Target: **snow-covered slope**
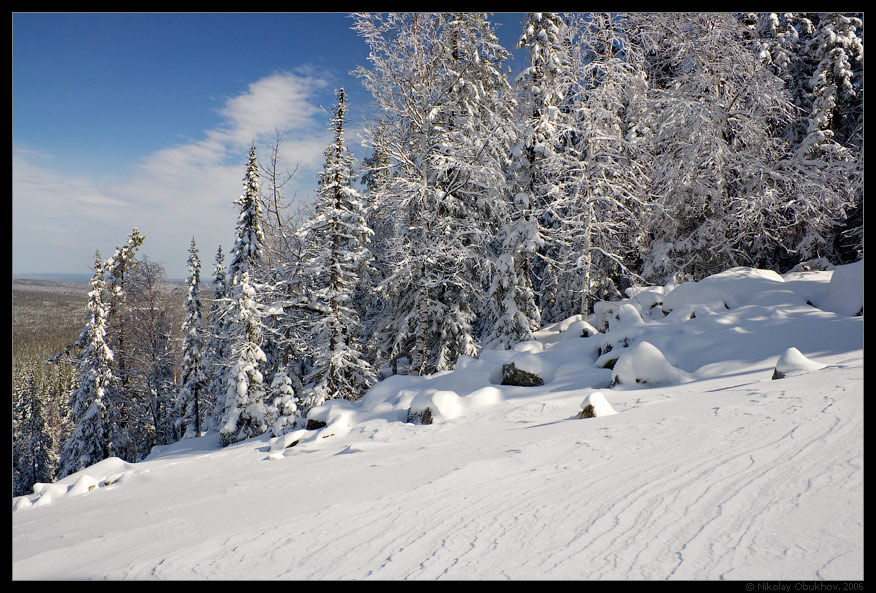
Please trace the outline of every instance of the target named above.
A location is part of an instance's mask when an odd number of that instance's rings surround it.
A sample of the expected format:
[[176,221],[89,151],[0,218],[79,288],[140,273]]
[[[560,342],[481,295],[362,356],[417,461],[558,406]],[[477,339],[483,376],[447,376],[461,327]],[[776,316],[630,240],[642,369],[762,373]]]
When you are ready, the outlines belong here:
[[[537,341],[522,344],[513,352],[486,351],[477,359],[462,359],[456,371],[428,377],[395,376],[382,381],[358,403],[332,402],[316,413],[328,426],[272,439],[264,436],[221,449],[215,434],[156,449],[148,459],[134,465],[112,458],[13,501],[13,579],[863,579],[863,316],[863,264],[832,271],[778,274],[740,267],[695,283],[640,291],[623,302],[602,304],[590,319],[574,318],[539,332]],[[503,363],[541,375],[545,384],[533,387],[499,385]],[[430,408],[433,424],[406,423],[409,413]],[[582,405],[589,402],[610,413],[579,419]],[[785,378],[771,379],[780,359]]]

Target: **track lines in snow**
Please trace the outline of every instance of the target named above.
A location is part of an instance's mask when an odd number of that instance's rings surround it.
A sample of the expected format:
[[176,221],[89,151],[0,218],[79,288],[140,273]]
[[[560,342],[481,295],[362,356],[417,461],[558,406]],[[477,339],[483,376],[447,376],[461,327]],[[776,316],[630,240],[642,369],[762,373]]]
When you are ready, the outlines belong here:
[[[244,525],[222,541],[191,542],[134,573],[155,578],[235,578],[246,569],[252,578],[323,579],[740,579],[755,574],[792,578],[824,578],[844,574],[862,562],[862,551],[833,533],[807,534],[814,513],[836,513],[838,529],[864,530],[856,521],[859,511],[836,506],[836,484],[860,484],[863,497],[862,394],[822,393],[800,397],[791,381],[779,391],[742,390],[676,394],[672,400],[647,412],[634,406],[612,417],[554,422],[549,429],[520,430],[523,413],[504,419],[502,428],[492,428],[490,444],[467,450],[464,444],[476,441],[476,426],[441,432],[424,427],[410,443],[424,446],[415,457],[404,450],[358,448],[357,455],[334,455],[346,442],[324,455],[332,472],[358,471],[359,480],[398,480],[396,472],[419,476],[413,488],[389,492],[372,488],[366,496],[351,489],[348,499],[336,497],[323,505],[295,508],[293,495],[283,499],[290,507],[284,518],[271,524]],[[569,414],[560,407],[548,411],[539,404],[530,408],[528,421],[550,421]],[[324,486],[313,476],[299,486],[311,490]]]

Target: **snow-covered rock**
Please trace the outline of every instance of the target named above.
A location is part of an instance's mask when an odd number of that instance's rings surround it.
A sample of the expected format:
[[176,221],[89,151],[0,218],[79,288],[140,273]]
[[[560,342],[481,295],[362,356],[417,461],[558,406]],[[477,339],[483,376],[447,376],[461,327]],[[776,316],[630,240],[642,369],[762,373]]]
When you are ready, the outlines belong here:
[[453,419],[459,417],[464,410],[464,406],[459,395],[453,391],[445,390],[427,390],[414,397],[410,404],[409,411],[409,416],[422,416],[428,408],[431,421],[443,419]]
[[730,294],[725,290],[699,282],[686,282],[681,284],[664,297],[662,308],[664,315],[674,315],[680,318],[688,318],[697,312],[716,312],[730,309],[734,304]]
[[823,369],[824,365],[811,360],[805,356],[796,347],[790,347],[779,358],[775,366],[772,379],[780,379],[792,374],[803,373]]
[[617,414],[617,412],[606,399],[603,393],[597,391],[589,394],[581,404],[582,411],[579,415],[580,418],[586,418],[606,416]]
[[662,351],[652,344],[646,341],[640,341],[633,345],[619,356],[612,370],[612,385],[622,389],[648,388],[652,387],[679,384],[690,380],[689,374],[675,367],[667,360]]
[[864,299],[864,262],[861,260],[854,263],[835,267],[833,271],[827,293],[823,303],[816,303],[821,309],[847,316],[863,315]]

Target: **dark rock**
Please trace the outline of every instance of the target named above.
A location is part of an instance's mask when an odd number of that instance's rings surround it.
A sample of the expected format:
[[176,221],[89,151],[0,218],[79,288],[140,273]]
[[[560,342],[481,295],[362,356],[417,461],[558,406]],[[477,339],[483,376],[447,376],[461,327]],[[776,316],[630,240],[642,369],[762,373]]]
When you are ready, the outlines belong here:
[[589,404],[583,408],[579,415],[579,418],[591,418],[596,417],[596,415],[593,404]]
[[514,363],[508,363],[503,365],[502,370],[502,385],[522,386],[539,386],[544,384],[543,379],[537,375],[515,367]]
[[325,427],[327,423],[312,419],[308,419],[305,429],[310,430],[316,430]]
[[618,359],[619,358],[608,358],[599,366],[602,368],[613,370],[614,367]]

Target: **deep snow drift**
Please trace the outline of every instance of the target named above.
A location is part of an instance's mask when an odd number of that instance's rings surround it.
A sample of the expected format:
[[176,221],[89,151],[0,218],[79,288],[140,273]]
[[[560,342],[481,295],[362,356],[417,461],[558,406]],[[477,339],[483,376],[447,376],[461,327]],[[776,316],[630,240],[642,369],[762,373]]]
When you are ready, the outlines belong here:
[[[863,289],[863,262],[829,271],[785,274],[739,267],[695,283],[633,291],[625,301],[600,304],[593,316],[558,323],[510,352],[486,351],[477,359],[460,359],[457,370],[428,377],[395,376],[382,381],[357,403],[332,402],[311,414],[328,424],[320,430],[300,430],[274,440],[265,436],[221,449],[215,433],[157,449],[140,464],[109,459],[51,485],[36,485],[34,494],[13,499],[13,579],[863,579]],[[540,375],[545,384],[529,387],[500,385],[504,363]],[[406,422],[409,413],[430,410],[433,424]],[[579,417],[589,403],[594,417]]]

